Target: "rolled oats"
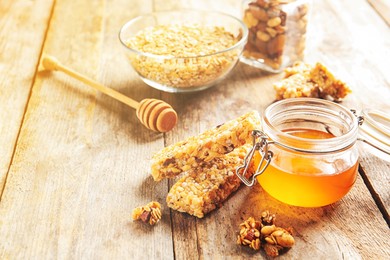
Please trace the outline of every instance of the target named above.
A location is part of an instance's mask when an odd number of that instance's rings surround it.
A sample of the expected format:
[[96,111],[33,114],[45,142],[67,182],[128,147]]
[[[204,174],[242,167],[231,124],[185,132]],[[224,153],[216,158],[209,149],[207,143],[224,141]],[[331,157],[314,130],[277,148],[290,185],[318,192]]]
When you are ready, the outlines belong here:
[[[240,54],[241,50],[236,48],[225,52],[221,52],[233,46],[240,40],[239,36],[235,36],[221,27],[216,26],[184,25],[173,24],[171,25],[158,25],[153,27],[149,27],[141,31],[126,42],[127,46],[140,52],[151,54],[153,56],[132,54],[131,53],[130,58],[131,63],[135,69],[141,76],[145,78],[166,86],[181,88],[197,87],[206,85],[228,72],[235,64]],[[162,55],[160,57],[153,55]]]

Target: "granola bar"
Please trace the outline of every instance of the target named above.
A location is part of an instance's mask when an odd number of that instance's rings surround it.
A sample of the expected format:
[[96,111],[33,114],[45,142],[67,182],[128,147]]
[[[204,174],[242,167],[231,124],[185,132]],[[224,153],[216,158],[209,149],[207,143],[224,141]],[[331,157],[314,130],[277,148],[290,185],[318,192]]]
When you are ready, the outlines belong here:
[[176,176],[183,172],[196,167],[203,162],[208,162],[217,157],[232,152],[235,148],[243,145],[243,144],[252,142],[252,138],[251,134],[252,130],[260,128],[260,117],[257,111],[253,111],[235,119],[206,131],[198,136],[191,137],[185,140],[164,148],[153,156],[151,169],[152,175],[155,181],[159,181],[165,178],[171,178]]
[[320,94],[320,90],[317,84],[314,83],[302,74],[293,74],[293,75],[274,84],[274,87],[276,91],[276,99],[279,100],[288,98],[309,97],[313,97],[318,98]]
[[276,98],[277,100],[289,98],[301,97],[330,98],[336,101],[343,99],[347,94],[351,93],[350,88],[343,82],[335,78],[333,74],[322,64],[317,62],[315,66],[300,62],[297,62],[294,66],[285,69],[285,74],[284,79],[274,84],[274,88],[276,91]]
[[287,78],[295,74],[301,74],[307,78],[309,77],[311,69],[314,68],[310,64],[302,62],[295,62],[294,65],[285,69],[284,70],[284,78]]
[[310,77],[313,81],[319,85],[320,89],[320,94],[322,98],[326,98],[328,96],[332,97],[335,101],[340,100],[348,94],[352,92],[347,85],[343,82],[335,78],[333,74],[321,63],[317,63],[315,67],[310,71]]
[[[203,218],[204,215],[218,207],[226,200],[231,193],[237,190],[241,183],[235,172],[236,168],[242,165],[245,156],[251,147],[250,143],[237,148],[232,152],[222,157],[217,157],[210,161],[201,163],[198,167],[189,169],[185,175],[174,184],[168,194],[166,199],[168,207],[181,212],[186,212],[199,218]],[[253,164],[248,171],[247,177],[253,174],[254,170]]]

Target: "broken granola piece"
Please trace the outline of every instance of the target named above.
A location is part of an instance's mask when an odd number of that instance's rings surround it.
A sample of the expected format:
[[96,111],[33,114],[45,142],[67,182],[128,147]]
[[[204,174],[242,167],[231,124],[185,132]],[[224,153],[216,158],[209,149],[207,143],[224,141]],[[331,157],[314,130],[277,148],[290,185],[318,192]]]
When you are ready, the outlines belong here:
[[[230,153],[222,157],[217,157],[210,161],[200,163],[197,167],[189,169],[184,176],[173,185],[168,194],[166,200],[169,207],[180,212],[184,212],[202,219],[206,214],[218,207],[228,198],[231,193],[237,190],[241,183],[235,172],[236,168],[242,164],[245,156],[251,148],[250,143],[235,149]],[[252,164],[248,171],[248,178],[255,171],[254,167]]]
[[317,84],[312,82],[302,74],[293,74],[293,75],[278,82],[274,84],[274,88],[276,91],[276,99],[278,100],[290,98],[307,97],[311,97],[318,98],[320,95],[320,90]]
[[295,74],[301,74],[305,76],[306,75],[308,76],[310,73],[311,68],[312,70],[312,66],[309,64],[300,61],[293,64],[293,66],[285,68],[284,71],[284,78],[287,78]]
[[320,95],[322,98],[326,98],[329,96],[337,101],[342,99],[348,94],[352,92],[347,85],[341,81],[335,78],[333,74],[321,63],[317,63],[314,68],[310,72],[310,79],[317,84],[320,88]]
[[326,99],[329,98],[338,101],[342,99],[351,92],[350,88],[343,82],[335,78],[333,74],[322,64],[318,63],[314,66],[301,62],[297,62],[291,67],[285,69],[285,74],[284,79],[274,84],[274,88],[276,91],[276,98],[277,100],[289,98],[304,97],[322,98]]
[[138,207],[133,210],[132,215],[133,220],[140,220],[151,225],[155,225],[160,220],[162,215],[161,212],[161,207],[160,203],[153,201],[147,204],[148,205]]
[[246,143],[252,143],[251,131],[260,127],[260,117],[257,111],[253,111],[235,119],[227,122],[221,125],[206,131],[198,136],[194,136],[182,141],[164,148],[153,156],[152,160],[151,171],[153,177],[155,181],[159,181],[165,178],[172,178],[189,169],[198,167],[201,162],[208,162],[215,158],[231,152],[237,147],[241,146]]

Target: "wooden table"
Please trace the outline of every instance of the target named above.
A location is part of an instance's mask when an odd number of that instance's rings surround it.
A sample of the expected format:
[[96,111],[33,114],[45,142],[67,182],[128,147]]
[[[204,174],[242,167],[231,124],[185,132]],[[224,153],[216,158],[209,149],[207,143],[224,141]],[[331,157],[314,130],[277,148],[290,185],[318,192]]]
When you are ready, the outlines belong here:
[[[117,36],[120,25],[135,16],[155,10],[166,10],[176,8],[204,8],[222,11],[240,16],[240,1],[139,1],[119,0],[113,1],[27,0],[2,0],[0,4],[0,249],[0,259],[50,259],[54,258],[115,259],[248,259],[266,258],[265,254],[235,245],[239,222],[266,209],[276,213],[280,226],[293,226],[297,244],[280,259],[389,259],[390,164],[386,159],[374,155],[368,151],[367,146],[360,145],[361,162],[357,181],[351,192],[340,201],[329,206],[314,209],[294,207],[283,204],[268,196],[258,184],[253,188],[242,187],[219,209],[200,219],[168,209],[164,200],[173,181],[154,182],[150,175],[150,159],[152,154],[166,146],[243,114],[252,109],[262,111],[275,100],[272,83],[281,78],[278,74],[266,74],[240,63],[225,81],[205,91],[191,94],[168,94],[150,88],[139,79],[126,60]],[[353,92],[341,104],[358,109],[369,107],[390,111],[390,57],[389,2],[377,0],[319,1],[314,3],[306,61],[311,62],[321,61],[351,86]],[[163,134],[150,131],[139,123],[133,110],[110,98],[59,72],[40,71],[39,62],[43,52],[54,55],[65,64],[135,99],[158,98],[168,102],[178,111],[179,122],[173,131]],[[163,204],[163,219],[154,228],[131,220],[131,209],[156,199]]]

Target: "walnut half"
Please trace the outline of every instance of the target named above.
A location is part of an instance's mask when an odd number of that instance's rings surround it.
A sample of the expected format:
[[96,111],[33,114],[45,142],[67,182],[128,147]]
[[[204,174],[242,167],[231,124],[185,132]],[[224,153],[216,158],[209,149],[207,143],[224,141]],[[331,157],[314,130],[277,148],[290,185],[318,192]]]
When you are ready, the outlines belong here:
[[133,210],[132,215],[133,220],[140,220],[151,225],[155,225],[160,220],[162,215],[161,211],[161,207],[160,203],[153,201],[147,204],[148,205],[138,207]]
[[249,217],[247,220],[240,224],[240,229],[239,234],[237,238],[237,244],[248,246],[255,250],[263,249],[267,255],[274,257],[278,256],[282,251],[285,251],[290,248],[296,243],[292,235],[292,228],[285,229],[280,227],[275,226],[274,222],[276,218],[275,214],[271,214],[268,210],[261,213],[260,221],[255,220],[253,217]]

